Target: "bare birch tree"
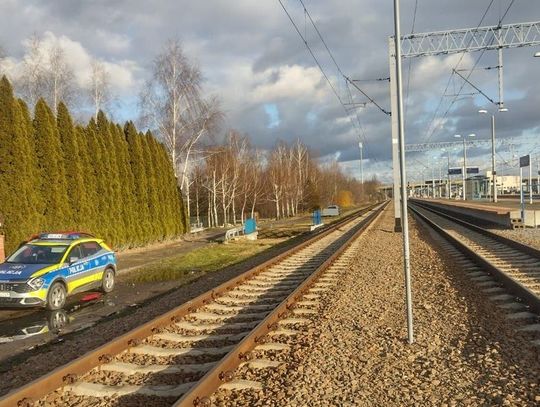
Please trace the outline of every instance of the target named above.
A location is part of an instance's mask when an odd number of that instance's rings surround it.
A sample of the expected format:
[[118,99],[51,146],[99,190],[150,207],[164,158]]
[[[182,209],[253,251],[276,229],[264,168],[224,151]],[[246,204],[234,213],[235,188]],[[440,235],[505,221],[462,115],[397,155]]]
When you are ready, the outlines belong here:
[[6,57],[6,53],[3,47],[0,44],[0,74],[3,75],[4,73],[5,68],[4,65],[4,61]]
[[18,86],[24,99],[30,107],[34,107],[38,99],[44,95],[47,80],[46,75],[46,60],[41,39],[34,33],[28,40],[27,44],[27,48],[22,65],[22,72],[18,82]]
[[88,93],[88,98],[92,104],[94,109],[94,116],[97,121],[97,116],[100,110],[105,110],[112,98],[111,93],[110,76],[103,62],[98,60],[93,60],[91,64],[91,75],[89,80]]
[[251,218],[255,218],[255,209],[259,200],[264,196],[264,178],[263,155],[261,151],[255,150],[249,158],[245,169],[246,183],[246,194],[251,203]]
[[[247,135],[231,130],[225,138],[223,144],[209,147],[198,158],[192,173],[191,184],[195,195],[193,204],[197,215],[207,213],[209,226],[233,224],[239,219],[244,222],[249,210],[254,218],[256,210],[261,216],[275,216],[277,219],[297,215],[306,210],[312,210],[329,204],[350,205],[354,202],[360,203],[362,198],[360,181],[344,174],[338,162],[319,164],[311,158],[308,148],[298,140],[291,145],[284,142],[277,143],[273,150],[265,154],[253,147]],[[370,186],[370,195],[376,198],[378,184],[375,179]]]
[[280,219],[281,217],[285,216],[283,200],[286,187],[286,175],[287,147],[285,143],[279,142],[270,154],[268,165],[268,176],[267,180],[270,186],[269,200],[275,203],[276,215],[276,219]]
[[197,153],[196,148],[203,138],[211,133],[219,121],[222,115],[216,99],[205,100],[201,93],[202,76],[198,66],[190,61],[186,56],[178,40],[169,40],[153,63],[153,77],[146,83],[140,99],[141,111],[141,118],[144,124],[150,127],[155,128],[169,152],[174,168],[175,175],[179,178],[180,188],[185,195],[189,181],[190,162],[193,155]]
[[74,74],[72,69],[68,63],[63,48],[58,44],[54,44],[48,51],[46,78],[46,99],[56,115],[57,104],[61,101],[68,105],[73,102],[76,94],[74,80]]

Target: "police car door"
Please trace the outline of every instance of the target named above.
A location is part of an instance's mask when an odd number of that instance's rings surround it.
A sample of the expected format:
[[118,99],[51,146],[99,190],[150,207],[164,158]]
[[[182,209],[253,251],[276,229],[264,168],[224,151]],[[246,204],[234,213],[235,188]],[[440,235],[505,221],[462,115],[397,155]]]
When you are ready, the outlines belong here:
[[91,280],[96,281],[101,279],[104,268],[100,261],[98,252],[99,252],[103,249],[97,242],[92,241],[88,242],[81,243],[81,251],[83,255],[85,262],[85,270],[88,270],[88,277],[92,276]]
[[82,252],[80,243],[72,247],[67,256],[66,260],[68,263],[68,273],[66,277],[68,284],[68,292],[70,292],[76,288],[80,285],[78,281],[79,279],[84,277],[84,273],[85,269]]

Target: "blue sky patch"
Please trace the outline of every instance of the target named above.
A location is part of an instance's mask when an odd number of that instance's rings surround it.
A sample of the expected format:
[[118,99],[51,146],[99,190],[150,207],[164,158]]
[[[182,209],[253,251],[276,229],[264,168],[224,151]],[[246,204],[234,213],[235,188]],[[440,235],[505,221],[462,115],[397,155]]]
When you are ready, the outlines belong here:
[[278,127],[281,121],[280,118],[279,111],[277,105],[272,103],[273,104],[264,104],[264,110],[268,117],[268,121],[267,128],[273,128]]

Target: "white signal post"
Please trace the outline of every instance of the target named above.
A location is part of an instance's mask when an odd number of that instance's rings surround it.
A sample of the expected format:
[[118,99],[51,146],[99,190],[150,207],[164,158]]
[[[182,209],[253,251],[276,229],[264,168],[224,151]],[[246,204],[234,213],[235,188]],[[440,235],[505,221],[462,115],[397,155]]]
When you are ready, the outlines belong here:
[[363,143],[361,142],[359,142],[360,156],[360,163],[361,179],[362,189],[363,187],[364,182],[363,165]]
[[533,202],[533,197],[532,178],[532,164],[530,161],[529,166],[529,186],[528,184],[529,190],[529,203],[532,204]]
[[450,199],[451,195],[451,184],[450,165],[450,152],[449,150],[445,150],[443,149],[447,154],[447,177],[446,194],[446,198],[449,199]]
[[[495,115],[491,113],[491,156],[492,188],[491,199],[495,204],[497,201],[496,173],[495,140]],[[498,110],[500,112],[508,112],[508,108],[500,106]],[[478,112],[481,114],[488,114],[488,109],[480,109]]]
[[526,155],[519,158],[520,174],[520,199],[521,219],[523,226],[525,223],[525,204],[524,200],[523,181],[523,168],[529,166],[529,191],[530,203],[532,203],[532,190],[531,186],[532,174],[532,167],[530,159],[530,155]]
[[537,194],[540,194],[540,157],[537,157],[537,190]]
[[[463,192],[462,200],[466,200],[466,182],[467,166],[466,159],[467,161],[466,150],[466,138],[467,137],[456,134],[454,137],[458,138],[462,138],[463,142],[463,159],[462,180],[463,183],[462,188],[462,194]],[[474,137],[477,135],[473,134],[469,134],[468,137]]]
[[523,186],[523,167],[520,166],[520,207],[521,221],[523,225],[524,223],[524,205]]

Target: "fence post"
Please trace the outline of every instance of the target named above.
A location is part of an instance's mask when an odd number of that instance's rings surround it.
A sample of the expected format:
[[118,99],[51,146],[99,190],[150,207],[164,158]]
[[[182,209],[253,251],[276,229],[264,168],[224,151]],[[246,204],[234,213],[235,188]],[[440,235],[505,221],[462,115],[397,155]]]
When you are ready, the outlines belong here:
[[5,236],[2,234],[0,234],[0,262],[3,262],[5,259],[5,247],[4,249]]

